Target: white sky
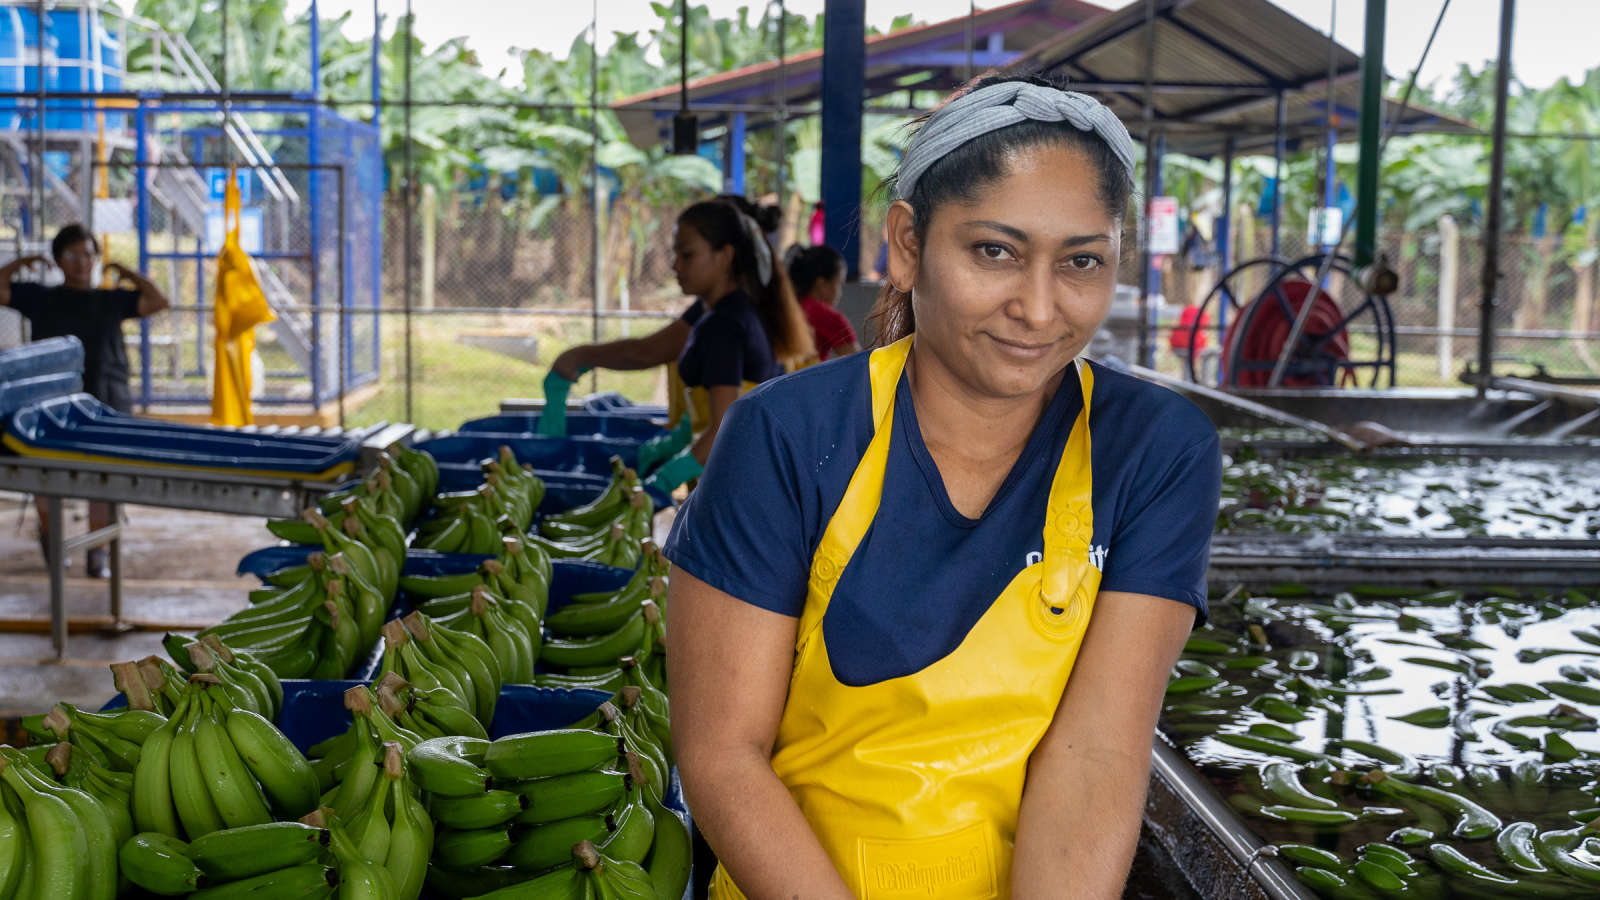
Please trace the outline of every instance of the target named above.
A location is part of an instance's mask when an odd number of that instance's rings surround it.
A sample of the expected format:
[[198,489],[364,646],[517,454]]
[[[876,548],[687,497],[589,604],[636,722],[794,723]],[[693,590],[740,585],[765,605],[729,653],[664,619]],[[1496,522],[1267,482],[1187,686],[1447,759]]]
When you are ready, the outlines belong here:
[[[646,0],[413,0],[418,35],[429,48],[453,36],[465,36],[491,72],[514,64],[509,49],[535,47],[563,54],[577,35],[588,27],[596,4],[604,48],[612,31],[646,31],[659,20]],[[1600,3],[1595,0],[1521,0],[1514,34],[1512,71],[1530,87],[1545,88],[1564,75],[1577,79],[1589,67],[1600,65]],[[1494,0],[1453,0],[1422,74],[1422,84],[1448,78],[1462,62],[1477,67],[1497,54],[1498,1]],[[1439,0],[1389,0],[1385,64],[1392,76],[1403,77],[1416,65],[1441,4]],[[1333,6],[1337,6],[1336,37],[1358,54],[1363,47],[1365,0],[1276,0],[1277,4],[1325,34]],[[868,23],[884,30],[896,15],[915,9],[920,20],[933,22],[967,13],[969,0],[867,0]],[[373,0],[319,0],[321,13],[328,17],[351,9],[355,13],[346,31],[351,36],[370,34]],[[752,8],[753,21],[765,0],[690,0],[707,5],[715,16],[732,16],[741,5]],[[405,0],[377,0],[388,31],[405,8]],[[822,10],[825,0],[787,0],[790,11],[812,15]],[[977,3],[979,9],[1001,5],[993,1]],[[1118,0],[1101,0],[1106,6],[1118,7]],[[310,3],[300,0],[296,12]]]

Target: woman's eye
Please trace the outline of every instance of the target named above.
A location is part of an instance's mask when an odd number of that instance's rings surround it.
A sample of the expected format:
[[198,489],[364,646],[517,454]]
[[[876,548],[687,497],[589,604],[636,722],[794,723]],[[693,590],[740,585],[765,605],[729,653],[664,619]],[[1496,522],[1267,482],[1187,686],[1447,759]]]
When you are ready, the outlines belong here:
[[1082,254],[1071,257],[1068,261],[1068,266],[1074,270],[1079,271],[1092,271],[1102,265],[1102,260],[1097,256],[1090,254]]
[[1011,255],[1009,249],[1002,244],[983,242],[974,246],[981,257],[988,260],[1001,260],[1007,258]]

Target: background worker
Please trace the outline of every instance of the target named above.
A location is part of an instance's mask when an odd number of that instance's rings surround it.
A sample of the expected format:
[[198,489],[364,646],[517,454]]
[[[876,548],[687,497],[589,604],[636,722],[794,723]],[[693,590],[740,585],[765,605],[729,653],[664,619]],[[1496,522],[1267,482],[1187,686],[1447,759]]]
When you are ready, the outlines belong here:
[[[21,257],[0,267],[0,305],[10,306],[30,321],[32,341],[69,335],[79,338],[84,350],[83,390],[111,408],[124,413],[132,412],[130,370],[122,327],[124,320],[146,317],[168,308],[170,304],[164,293],[141,273],[112,261],[103,267],[119,287],[107,289],[95,287],[100,248],[94,236],[81,224],[69,224],[59,230],[51,244],[52,257],[63,274],[63,283],[53,286],[12,280],[23,267],[47,262],[39,256]],[[104,547],[88,550],[88,572],[93,577],[109,577],[108,555]],[[110,504],[95,502],[90,503],[90,530],[110,524]],[[43,551],[52,523],[48,522],[42,498],[36,502],[40,518],[39,540]]]
[[923,122],[902,158],[889,215],[889,283],[877,309],[878,349],[772,380],[733,404],[704,476],[681,510],[664,550],[675,566],[670,590],[674,745],[688,804],[720,861],[710,896],[843,900],[890,888],[946,898],[1120,897],[1139,831],[1154,730],[1171,667],[1206,604],[1205,570],[1222,478],[1218,438],[1206,415],[1177,394],[1079,358],[1111,306],[1134,165],[1132,141],[1116,116],[1097,101],[1033,78],[984,78]]
[[[696,437],[680,467],[693,473],[703,466],[727,408],[742,392],[814,356],[810,334],[787,278],[763,233],[767,223],[751,214],[772,215],[776,208],[757,209],[742,198],[725,196],[691,205],[679,215],[673,234],[673,270],[681,290],[697,299],[681,317],[649,336],[570,348],[555,359],[550,374],[571,384],[586,368],[639,369],[675,362],[676,374],[691,396],[688,408]],[[547,377],[547,410],[552,380]]]
[[824,244],[809,247],[791,246],[785,257],[790,281],[811,330],[819,362],[856,352],[861,348],[850,321],[835,308],[842,290],[845,273],[844,259],[837,250]]

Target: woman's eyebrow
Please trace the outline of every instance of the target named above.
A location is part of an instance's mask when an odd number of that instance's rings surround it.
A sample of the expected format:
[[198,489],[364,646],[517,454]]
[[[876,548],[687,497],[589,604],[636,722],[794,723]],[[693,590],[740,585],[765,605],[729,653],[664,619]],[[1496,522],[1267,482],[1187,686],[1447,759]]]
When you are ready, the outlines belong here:
[[[970,220],[960,223],[964,226],[986,228],[996,230],[1021,243],[1028,243],[1030,238],[1027,232],[1013,226],[993,220]],[[1064,239],[1060,243],[1060,247],[1074,247],[1097,243],[1109,243],[1112,237],[1104,232],[1072,236]]]

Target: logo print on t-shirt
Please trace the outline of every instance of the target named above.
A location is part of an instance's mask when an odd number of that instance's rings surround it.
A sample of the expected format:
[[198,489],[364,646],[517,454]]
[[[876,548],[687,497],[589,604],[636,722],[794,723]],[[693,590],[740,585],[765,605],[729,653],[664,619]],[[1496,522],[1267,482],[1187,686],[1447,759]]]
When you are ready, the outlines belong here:
[[1090,544],[1088,551],[1088,562],[1098,571],[1103,572],[1104,564],[1109,552],[1108,546],[1102,545]]

